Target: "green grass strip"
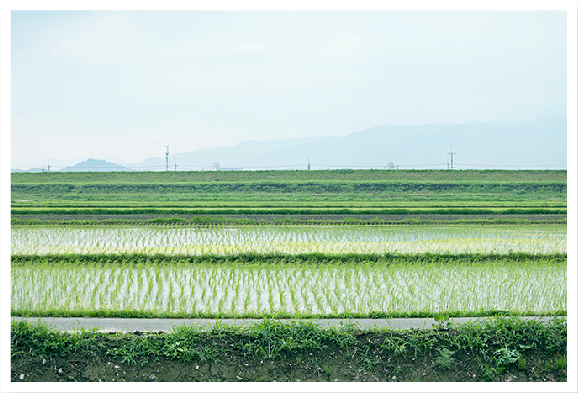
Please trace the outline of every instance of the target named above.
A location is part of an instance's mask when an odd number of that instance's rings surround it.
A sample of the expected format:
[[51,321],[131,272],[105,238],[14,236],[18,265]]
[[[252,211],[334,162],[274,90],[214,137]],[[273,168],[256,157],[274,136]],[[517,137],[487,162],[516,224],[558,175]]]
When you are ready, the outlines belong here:
[[432,254],[428,253],[420,254],[339,254],[310,253],[296,254],[270,254],[246,253],[222,255],[218,254],[188,255],[126,253],[128,254],[84,254],[20,255],[11,255],[12,264],[27,264],[31,263],[54,264],[86,263],[101,264],[244,264],[261,264],[265,265],[280,264],[375,264],[383,263],[390,264],[401,264],[414,263],[418,264],[469,263],[482,263],[486,262],[507,263],[541,262],[548,263],[567,263],[567,253],[551,254],[531,254],[523,253],[499,254]]
[[100,333],[95,330],[80,330],[72,332],[60,332],[43,322],[13,321],[11,327],[11,351],[13,357],[19,354],[30,353],[47,358],[70,354],[81,354],[95,360],[109,357],[122,363],[144,365],[162,358],[199,362],[216,362],[228,352],[233,351],[242,356],[256,357],[263,360],[276,359],[283,355],[333,348],[349,351],[358,357],[368,357],[368,365],[389,362],[392,358],[419,357],[427,356],[436,359],[444,347],[457,357],[478,357],[482,362],[505,368],[516,369],[524,358],[537,351],[550,355],[564,356],[567,352],[567,326],[565,318],[556,318],[549,320],[526,320],[513,317],[498,316],[485,320],[469,322],[445,328],[398,330],[388,328],[362,330],[353,322],[342,323],[339,327],[321,328],[313,321],[297,321],[283,322],[273,319],[267,319],[247,327],[229,326],[217,321],[213,326],[193,327],[178,326],[165,333]]
[[223,181],[223,182],[248,181],[375,181],[429,182],[554,182],[567,180],[567,170],[561,170],[422,170],[416,169],[406,170],[402,169],[393,171],[372,169],[368,170],[335,169],[333,170],[271,170],[249,171],[208,171],[148,172],[57,172],[35,173],[11,173],[11,180],[12,184],[29,183],[102,183],[181,183]]
[[213,225],[217,224],[240,225],[328,225],[502,225],[506,224],[513,225],[567,224],[567,219],[562,217],[553,219],[503,219],[498,218],[492,219],[467,219],[445,220],[419,219],[407,218],[398,220],[373,218],[375,219],[366,219],[345,217],[341,219],[298,219],[289,217],[285,218],[264,219],[254,218],[210,217],[197,217],[188,219],[177,217],[146,219],[103,219],[99,218],[78,220],[79,219],[50,219],[28,218],[11,218],[11,226],[34,226],[40,225],[63,226],[95,225],[112,226],[118,225],[139,226],[186,225]]
[[[312,319],[352,319],[359,318],[363,319],[372,318],[376,319],[393,318],[430,318],[434,315],[428,312],[418,311],[396,312],[375,312],[367,313],[345,312],[332,314],[312,313],[301,315],[291,312],[253,313],[209,312],[164,312],[121,310],[73,311],[75,310],[46,309],[42,310],[12,309],[10,316],[35,318],[48,317],[77,318],[140,318],[145,319],[149,318],[172,319],[261,319],[265,318],[288,319],[300,319],[305,320]],[[456,310],[445,313],[453,318],[476,317],[490,317],[499,315],[517,317],[542,315],[543,313],[535,310],[521,311],[511,311],[500,309],[487,309],[483,311],[464,311]],[[546,315],[555,316],[567,316],[567,309],[550,311]]]
[[268,214],[281,215],[349,215],[353,214],[392,215],[422,215],[426,214],[439,215],[507,215],[550,214],[563,215],[567,214],[567,209],[563,208],[501,208],[495,209],[455,208],[443,209],[433,208],[397,209],[335,208],[269,208],[265,209],[257,208],[208,208],[204,209],[194,208],[11,208],[11,214],[16,215],[38,214],[99,215],[113,214],[117,215],[150,214],[187,214],[191,215],[208,214],[247,215],[264,215]]

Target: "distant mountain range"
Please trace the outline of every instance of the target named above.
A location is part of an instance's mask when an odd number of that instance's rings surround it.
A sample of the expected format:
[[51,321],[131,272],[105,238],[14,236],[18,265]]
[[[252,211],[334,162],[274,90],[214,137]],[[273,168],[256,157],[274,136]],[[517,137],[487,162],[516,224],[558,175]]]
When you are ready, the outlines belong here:
[[73,166],[63,168],[58,171],[61,172],[69,172],[92,171],[133,171],[132,169],[113,163],[102,160],[93,159],[89,159]]
[[[192,170],[238,168],[247,170],[270,169],[307,169],[308,160],[312,169],[363,168],[385,168],[389,166],[404,169],[443,169],[449,167],[452,155],[454,169],[565,169],[567,152],[567,126],[565,114],[538,118],[530,121],[474,121],[458,124],[451,123],[409,126],[382,125],[341,137],[313,137],[260,141],[246,141],[233,146],[173,154],[169,155],[169,170],[174,170],[175,158],[178,170]],[[101,170],[164,170],[166,165],[165,157],[150,157],[139,163],[119,165],[110,163],[102,164],[102,160],[89,160],[60,171]]]
[[[108,171],[133,171],[132,169],[113,163],[102,160],[93,159],[89,159],[72,166],[66,167],[59,170],[51,170],[51,172],[80,172],[93,171],[97,172]],[[42,172],[48,169],[41,166],[41,168],[34,168],[24,171],[17,169],[11,172]]]
[[[219,163],[221,168],[267,169],[306,169],[308,159],[313,169],[354,168],[385,168],[390,163],[403,169],[445,169],[451,164],[450,148],[453,153],[454,169],[535,169],[544,168],[561,169],[566,168],[566,149],[567,128],[565,116],[548,116],[529,121],[499,121],[495,122],[473,121],[460,124],[451,123],[413,126],[399,126],[383,125],[342,137],[298,138],[264,141],[246,141],[233,146],[170,155],[169,170],[174,170],[174,158],[178,166],[176,170],[199,170],[212,167],[212,163]],[[150,157],[141,162],[125,165],[136,170],[163,170],[166,164],[165,157]]]

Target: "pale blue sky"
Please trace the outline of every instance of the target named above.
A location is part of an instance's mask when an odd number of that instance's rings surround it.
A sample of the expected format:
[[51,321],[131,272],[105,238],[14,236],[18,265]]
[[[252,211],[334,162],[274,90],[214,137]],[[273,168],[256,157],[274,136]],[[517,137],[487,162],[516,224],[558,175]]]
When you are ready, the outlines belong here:
[[482,120],[528,120],[545,114],[566,112],[566,11],[140,11],[108,12],[12,11],[12,168],[47,159],[103,159],[115,162],[139,162],[149,156],[162,156],[167,143],[173,153],[230,145],[249,139],[265,140],[301,136],[345,135],[383,124],[404,125]]

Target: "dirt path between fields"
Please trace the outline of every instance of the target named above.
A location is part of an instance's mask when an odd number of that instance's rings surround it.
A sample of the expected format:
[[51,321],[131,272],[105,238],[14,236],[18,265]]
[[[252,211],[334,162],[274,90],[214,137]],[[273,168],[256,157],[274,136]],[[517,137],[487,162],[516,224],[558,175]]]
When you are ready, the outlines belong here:
[[[73,331],[82,328],[87,330],[96,328],[102,332],[128,332],[139,331],[166,332],[171,330],[173,326],[204,326],[216,324],[216,319],[152,319],[144,318],[69,318],[47,317],[12,317],[13,321],[27,320],[32,323],[36,323],[40,320],[61,331]],[[432,318],[398,318],[396,319],[350,319],[349,321],[364,329],[388,327],[398,329],[429,328],[438,323]],[[219,322],[226,325],[247,326],[253,323],[263,321],[260,319],[220,319]],[[314,319],[315,323],[321,327],[338,327],[342,323],[346,323],[347,319]],[[451,322],[458,324],[488,318],[482,317],[467,317],[463,318],[451,318]],[[554,318],[549,316],[527,316],[520,319],[541,319],[545,321]],[[280,320],[289,322],[290,320]]]

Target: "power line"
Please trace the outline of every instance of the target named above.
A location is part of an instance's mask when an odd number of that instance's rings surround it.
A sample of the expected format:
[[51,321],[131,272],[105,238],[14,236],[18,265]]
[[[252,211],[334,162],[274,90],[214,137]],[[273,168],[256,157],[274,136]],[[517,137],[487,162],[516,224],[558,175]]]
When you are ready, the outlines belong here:
[[[77,172],[95,170],[99,170],[104,172],[115,171],[124,171],[124,169],[135,171],[159,171],[163,170],[163,165],[131,166],[120,166],[123,168],[91,167],[82,167],[78,168],[58,166],[56,167],[50,166],[50,172],[55,172],[55,168],[75,168],[65,172]],[[495,164],[469,163],[460,163],[457,167],[477,167],[506,168],[518,167],[551,168],[556,167],[562,169],[566,169],[565,164]],[[369,169],[383,169],[382,165],[330,164],[316,164],[316,169],[329,169],[333,168],[346,169],[350,168]],[[304,167],[299,164],[288,164],[286,165],[260,165],[244,166],[243,169],[251,170],[252,169],[299,169]],[[423,164],[409,164],[401,165],[402,168],[421,168],[442,167],[448,165],[448,163],[427,163]],[[174,170],[176,171],[177,167],[190,170],[201,169],[207,167],[202,165],[191,165],[185,164],[177,165],[175,157],[174,159]],[[39,172],[46,171],[46,168],[36,167],[20,167],[21,170],[31,169],[35,169]],[[310,160],[307,167],[310,168]],[[166,171],[167,167],[165,164],[164,168]],[[455,169],[454,164],[451,169]]]

